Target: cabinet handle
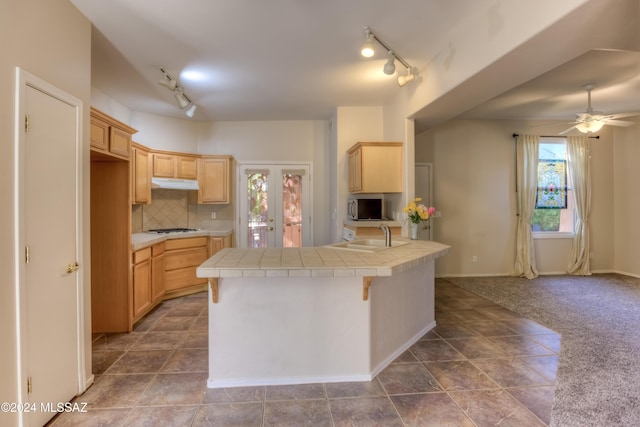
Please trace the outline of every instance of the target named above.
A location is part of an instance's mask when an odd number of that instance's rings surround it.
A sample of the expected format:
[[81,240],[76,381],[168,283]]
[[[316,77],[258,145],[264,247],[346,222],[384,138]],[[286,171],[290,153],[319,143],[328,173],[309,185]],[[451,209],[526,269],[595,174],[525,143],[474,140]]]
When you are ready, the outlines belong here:
[[66,272],[68,273],[72,273],[78,270],[79,269],[79,265],[78,263],[74,263],[72,264],[68,264],[66,268]]
[[271,225],[268,229],[269,231],[273,231],[274,229],[273,225],[272,227]]

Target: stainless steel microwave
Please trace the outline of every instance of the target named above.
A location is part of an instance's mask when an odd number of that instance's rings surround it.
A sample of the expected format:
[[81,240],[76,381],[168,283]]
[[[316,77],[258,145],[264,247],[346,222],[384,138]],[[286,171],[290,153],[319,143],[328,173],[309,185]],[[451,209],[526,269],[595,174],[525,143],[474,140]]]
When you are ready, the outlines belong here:
[[384,217],[382,215],[383,205],[383,200],[379,198],[366,199],[360,198],[349,198],[347,208],[347,218],[351,220],[380,220]]

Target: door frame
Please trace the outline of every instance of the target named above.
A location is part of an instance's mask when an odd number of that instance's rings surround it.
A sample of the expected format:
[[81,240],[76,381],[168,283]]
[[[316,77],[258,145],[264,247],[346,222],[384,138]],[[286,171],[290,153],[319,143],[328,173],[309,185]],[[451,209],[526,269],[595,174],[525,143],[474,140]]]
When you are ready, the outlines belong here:
[[[427,169],[427,173],[429,181],[428,188],[429,200],[424,200],[421,202],[428,207],[433,205],[433,164],[429,162],[416,162],[414,168],[423,167]],[[428,232],[429,240],[433,241],[433,231],[434,223],[433,219],[428,222],[429,227]],[[414,191],[417,196],[418,193],[418,187],[414,182]],[[414,173],[414,180],[416,179],[417,173]]]
[[[237,206],[236,219],[237,221],[236,246],[240,248],[247,248],[246,239],[246,229],[243,225],[242,214],[243,201],[247,196],[244,184],[244,171],[247,166],[257,166],[266,168],[273,167],[284,168],[288,167],[295,168],[307,167],[309,178],[309,187],[308,191],[304,197],[308,197],[308,209],[303,212],[309,217],[307,230],[303,228],[303,246],[305,245],[305,240],[308,245],[312,245],[314,241],[313,226],[313,179],[312,181],[313,171],[312,162],[304,161],[237,161],[236,194]],[[305,233],[308,239],[304,238]]]
[[[89,267],[83,258],[84,251],[83,240],[83,199],[82,195],[83,159],[83,101],[16,66],[15,95],[14,160],[14,204],[15,208],[14,223],[15,277],[16,315],[17,385],[17,394],[21,402],[27,402],[26,377],[26,314],[26,300],[25,293],[26,281],[24,255],[26,245],[25,216],[26,212],[25,187],[25,171],[26,159],[24,146],[25,142],[26,88],[31,87],[73,107],[75,111],[76,123],[75,136],[76,158],[76,180],[75,189],[76,211],[75,219],[76,223],[76,260],[84,271]],[[84,307],[84,274],[78,273],[76,277],[76,304],[77,308],[76,319],[77,363],[77,394],[81,394],[93,380],[93,375],[86,379],[85,339],[85,321],[86,315]],[[19,426],[24,425],[26,418],[22,413],[19,418]]]

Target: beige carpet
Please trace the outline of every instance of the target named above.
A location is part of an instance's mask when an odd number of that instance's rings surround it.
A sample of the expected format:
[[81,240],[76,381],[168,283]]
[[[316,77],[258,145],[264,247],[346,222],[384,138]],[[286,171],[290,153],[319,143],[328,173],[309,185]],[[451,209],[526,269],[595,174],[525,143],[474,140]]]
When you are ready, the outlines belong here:
[[447,281],[485,297],[562,334],[561,349],[551,422],[551,426],[640,426],[640,279],[614,274],[601,274],[586,277],[568,276],[542,276],[532,280],[513,277],[449,278],[438,281]]

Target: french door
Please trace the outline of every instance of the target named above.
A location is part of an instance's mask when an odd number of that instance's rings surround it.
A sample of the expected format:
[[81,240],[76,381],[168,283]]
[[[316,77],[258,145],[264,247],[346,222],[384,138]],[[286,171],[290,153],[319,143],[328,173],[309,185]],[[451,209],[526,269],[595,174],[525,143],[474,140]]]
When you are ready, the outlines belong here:
[[249,248],[292,247],[308,246],[312,244],[311,221],[310,168],[309,164],[241,164],[239,168],[239,204],[240,208],[239,221],[240,225],[239,246]]

